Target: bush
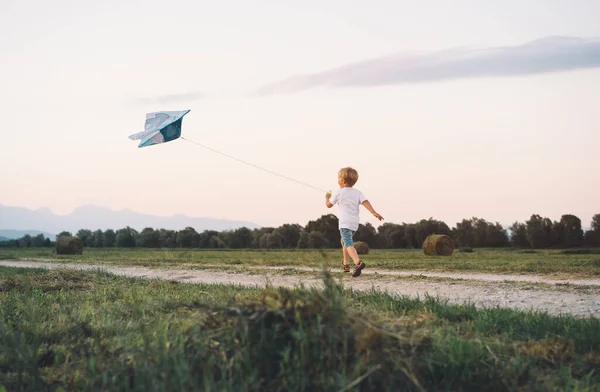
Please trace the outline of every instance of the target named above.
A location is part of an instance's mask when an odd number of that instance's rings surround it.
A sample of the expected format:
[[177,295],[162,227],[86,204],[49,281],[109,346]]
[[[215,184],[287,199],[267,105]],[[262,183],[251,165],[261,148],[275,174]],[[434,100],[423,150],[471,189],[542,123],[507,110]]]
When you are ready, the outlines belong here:
[[470,247],[463,247],[459,249],[459,252],[466,253],[472,253],[473,251],[474,250]]
[[78,238],[69,236],[62,236],[57,239],[56,244],[56,250],[57,254],[74,255],[79,255],[83,254],[84,245],[82,241]]

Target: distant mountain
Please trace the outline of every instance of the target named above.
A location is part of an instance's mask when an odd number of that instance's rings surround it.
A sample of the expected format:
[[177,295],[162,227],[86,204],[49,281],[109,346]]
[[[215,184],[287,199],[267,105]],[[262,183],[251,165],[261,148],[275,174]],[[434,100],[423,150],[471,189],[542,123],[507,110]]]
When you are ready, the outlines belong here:
[[[24,230],[30,232],[35,230],[53,233],[59,233],[63,231],[68,231],[74,234],[80,229],[101,230],[111,229],[116,230],[128,226],[140,231],[147,226],[157,229],[181,230],[189,226],[200,232],[206,230],[222,231],[244,227],[251,229],[261,227],[255,223],[249,222],[200,217],[190,217],[180,214],[168,217],[163,217],[140,213],[127,209],[116,211],[106,208],[88,205],[79,207],[69,214],[65,215],[59,215],[55,214],[47,208],[33,210],[21,207],[12,207],[0,205],[0,230]],[[0,231],[0,235],[11,238],[5,234]]]
[[0,236],[0,242],[9,241],[10,239],[6,237]]
[[[29,235],[33,237],[42,234],[47,238],[54,240],[56,235],[51,233],[34,230],[14,230],[0,229],[0,241],[3,241],[2,238],[7,238],[4,240],[17,239],[21,238],[26,235]],[[0,223],[2,222],[1,205],[0,207]]]

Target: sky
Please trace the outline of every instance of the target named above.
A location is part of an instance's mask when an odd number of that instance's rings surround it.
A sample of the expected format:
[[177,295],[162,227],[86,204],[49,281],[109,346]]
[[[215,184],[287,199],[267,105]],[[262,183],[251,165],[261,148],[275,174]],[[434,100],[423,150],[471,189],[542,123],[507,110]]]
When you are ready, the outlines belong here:
[[[600,87],[600,2],[592,0],[456,1],[257,1],[53,0],[0,0],[0,112],[2,119],[0,204],[33,208],[47,207],[57,214],[66,214],[79,206],[89,204],[165,216],[180,214],[249,221],[266,226],[307,222],[332,211],[325,208],[323,192],[283,179],[200,147],[185,140],[140,149],[128,136],[143,130],[146,112],[191,109],[183,121],[183,137],[324,190],[335,189],[338,169],[349,165],[359,170],[357,185],[387,222],[402,223],[433,217],[454,226],[458,221],[475,216],[507,225],[539,214],[559,221],[561,214],[576,214],[587,227],[593,214],[600,212],[597,194],[600,189]],[[361,222],[379,223],[363,208]]]

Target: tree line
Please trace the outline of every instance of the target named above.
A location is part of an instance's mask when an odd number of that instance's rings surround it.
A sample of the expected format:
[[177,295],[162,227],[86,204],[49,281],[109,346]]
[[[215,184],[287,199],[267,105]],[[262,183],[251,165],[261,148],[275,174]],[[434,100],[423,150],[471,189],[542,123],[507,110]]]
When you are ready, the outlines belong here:
[[[444,222],[431,218],[412,223],[384,223],[376,229],[369,223],[361,224],[354,237],[355,241],[364,241],[372,248],[386,249],[421,248],[426,237],[431,234],[446,234],[450,236],[457,247],[466,248],[488,247],[492,248],[511,247],[540,249],[547,248],[596,247],[600,246],[600,213],[593,216],[590,230],[584,232],[581,221],[576,215],[564,214],[558,222],[534,213],[526,222],[514,222],[507,231],[497,222],[493,223],[480,218],[464,219],[451,228]],[[140,247],[144,248],[269,249],[293,249],[336,248],[340,246],[340,237],[338,229],[338,218],[333,214],[327,214],[302,226],[298,224],[285,224],[279,227],[266,227],[252,230],[244,227],[233,230],[222,231],[206,230],[200,233],[190,226],[180,230],[155,229],[148,227],[140,231],[128,227],[117,230],[97,230],[81,229],[75,235],[89,248],[105,248],[116,247],[125,248]],[[7,247],[53,247],[55,242],[41,234],[36,236],[27,235],[19,239],[4,242],[0,245]],[[73,235],[67,231],[56,236]]]

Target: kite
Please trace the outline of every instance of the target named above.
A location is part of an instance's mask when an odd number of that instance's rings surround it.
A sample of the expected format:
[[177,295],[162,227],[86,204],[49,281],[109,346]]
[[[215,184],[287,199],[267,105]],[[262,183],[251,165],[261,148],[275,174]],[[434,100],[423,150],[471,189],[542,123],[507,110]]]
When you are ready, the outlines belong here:
[[178,139],[181,135],[182,119],[191,110],[185,110],[181,111],[165,111],[148,113],[146,114],[145,131],[128,136],[132,140],[141,140],[138,148],[169,142]]

